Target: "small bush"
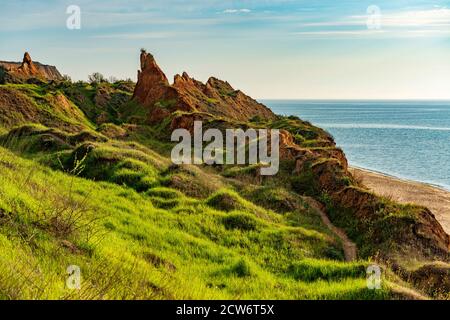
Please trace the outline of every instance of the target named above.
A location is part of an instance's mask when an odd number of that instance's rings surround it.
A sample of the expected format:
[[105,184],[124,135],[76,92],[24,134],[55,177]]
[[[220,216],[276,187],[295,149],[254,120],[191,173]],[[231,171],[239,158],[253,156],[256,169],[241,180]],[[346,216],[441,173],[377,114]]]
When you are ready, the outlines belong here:
[[291,178],[291,185],[294,190],[295,191],[301,194],[306,194],[304,195],[312,196],[317,195],[318,191],[317,181],[316,180],[313,173],[311,168],[307,165],[302,172],[298,175]]
[[272,187],[269,186],[265,187],[261,187],[257,188],[250,193],[249,197],[254,203],[258,203],[262,207],[270,209],[280,213],[284,213],[294,211],[300,208],[303,208],[299,202],[298,195],[280,187]]
[[231,271],[239,277],[247,277],[251,276],[251,268],[248,262],[244,259],[241,259],[232,267]]
[[223,185],[222,181],[216,176],[209,174],[207,174],[200,169],[194,166],[170,166],[167,171],[163,173],[163,176],[160,181],[163,186],[179,190],[189,197],[198,198],[207,198],[220,189]]
[[257,222],[255,218],[249,214],[239,213],[233,213],[223,218],[223,223],[227,229],[238,229],[244,231],[249,231],[256,230],[257,228]]
[[209,198],[207,199],[206,204],[218,210],[227,212],[244,208],[240,202],[238,195],[227,190],[223,190],[214,194]]
[[97,130],[97,131],[111,139],[118,139],[126,137],[128,135],[126,130],[123,128],[112,123],[105,123],[100,126]]
[[175,199],[164,199],[156,197],[152,197],[151,200],[153,205],[158,208],[168,210],[173,209],[179,205],[179,200]]
[[249,120],[251,122],[258,123],[263,121],[262,117],[258,115],[254,116]]
[[103,83],[107,82],[106,78],[101,73],[97,72],[94,73],[88,76],[88,80],[90,84],[95,85],[102,83]]
[[148,163],[150,157],[142,151],[131,148],[126,144],[121,148],[114,145],[88,143],[84,143],[76,148],[70,155],[61,155],[60,159],[62,163],[58,167],[71,168],[78,159],[85,159],[84,166],[81,176],[95,180],[102,180],[130,187],[139,192],[144,192],[157,185],[158,171],[152,164]]

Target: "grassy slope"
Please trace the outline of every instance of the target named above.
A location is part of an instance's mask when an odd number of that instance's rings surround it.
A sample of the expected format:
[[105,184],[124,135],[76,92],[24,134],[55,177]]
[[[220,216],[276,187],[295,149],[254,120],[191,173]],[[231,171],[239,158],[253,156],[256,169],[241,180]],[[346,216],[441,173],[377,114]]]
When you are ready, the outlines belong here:
[[[287,218],[248,203],[231,193],[244,204],[241,210],[230,212],[219,211],[206,204],[218,199],[198,200],[186,197],[173,189],[157,188],[146,194],[140,194],[129,188],[105,182],[96,182],[53,171],[32,161],[21,159],[4,149],[0,149],[0,179],[2,187],[0,194],[0,240],[1,244],[0,261],[2,272],[0,279],[0,298],[11,298],[211,298],[380,298],[386,296],[386,290],[370,291],[366,289],[364,262],[345,263],[325,258],[333,240],[326,234],[299,226]],[[80,265],[83,276],[83,289],[78,293],[65,289],[66,269],[70,265]],[[160,204],[173,200],[169,206]]]
[[5,85],[0,85],[3,112],[0,115],[0,121],[3,126],[11,127],[28,122],[34,122],[52,126],[71,131],[78,130],[82,128],[95,128],[91,122],[78,107],[63,94],[62,90],[54,86],[47,85],[21,84],[7,84]]
[[[106,138],[93,132],[93,119],[102,112],[95,103],[94,87],[80,85],[59,88],[18,85],[11,89],[25,93],[30,100],[39,99],[41,109],[49,113],[59,112],[57,108],[50,108],[50,97],[60,93],[73,97],[70,104],[76,112],[75,122],[58,114],[47,126],[60,128],[56,130],[32,125],[31,134],[19,129],[8,137],[4,128],[0,128],[2,144],[11,150],[0,148],[0,268],[5,271],[0,275],[0,298],[82,298],[87,299],[118,298],[269,299],[301,298],[362,299],[385,298],[389,296],[389,289],[371,291],[366,288],[365,270],[368,260],[345,264],[339,242],[322,223],[319,217],[302,202],[301,197],[280,186],[289,184],[289,172],[282,173],[279,181],[260,186],[249,181],[235,180],[236,174],[242,176],[240,169],[231,168],[221,176],[210,168],[172,167],[167,156],[167,144],[159,141],[158,128],[138,127],[128,135],[128,142]],[[81,292],[65,289],[66,270],[69,265],[79,265],[82,271],[83,281]],[[320,133],[305,133],[300,127],[298,139],[315,144]],[[109,112],[121,109],[110,100],[104,106]],[[90,134],[77,135],[77,128],[82,128]],[[87,114],[92,113],[92,121],[83,116],[82,110]],[[19,120],[15,124],[25,124],[27,119]],[[73,101],[82,102],[79,108]]]

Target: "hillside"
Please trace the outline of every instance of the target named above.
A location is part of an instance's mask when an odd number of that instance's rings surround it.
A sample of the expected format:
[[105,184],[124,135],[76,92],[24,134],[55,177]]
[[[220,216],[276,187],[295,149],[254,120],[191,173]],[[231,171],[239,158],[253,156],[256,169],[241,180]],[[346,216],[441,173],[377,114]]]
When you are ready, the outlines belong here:
[[[449,298],[448,282],[423,280],[436,278],[448,271],[450,239],[428,208],[399,204],[370,192],[349,172],[346,157],[327,132],[295,117],[281,117],[224,81],[212,78],[204,85],[185,74],[176,77],[171,86],[151,54],[141,52],[141,68],[136,85],[126,81],[92,83],[60,81],[0,85],[0,263],[0,299],[345,299],[384,299],[411,298],[411,289],[418,297]],[[192,129],[194,120],[202,120],[206,128],[280,128],[280,172],[274,177],[260,176],[260,165],[181,166],[172,164],[170,134],[176,128]],[[374,262],[383,267],[382,290],[368,290],[366,282],[366,267]],[[71,265],[81,266],[83,280],[81,291],[66,288],[66,268]],[[355,257],[344,252],[343,239],[356,244]]]

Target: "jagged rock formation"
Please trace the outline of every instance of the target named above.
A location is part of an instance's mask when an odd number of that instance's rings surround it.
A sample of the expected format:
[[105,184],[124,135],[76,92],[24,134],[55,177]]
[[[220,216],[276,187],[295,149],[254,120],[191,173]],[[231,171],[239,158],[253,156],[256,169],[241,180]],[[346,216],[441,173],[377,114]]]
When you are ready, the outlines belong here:
[[192,78],[186,73],[175,76],[173,85],[170,85],[166,76],[157,64],[153,56],[143,50],[140,57],[141,69],[138,73],[138,81],[133,95],[133,99],[143,105],[150,109],[149,122],[152,123],[158,122],[173,112],[178,110],[189,112],[199,112],[208,113],[220,117],[241,121],[247,121],[256,116],[262,119],[270,120],[276,118],[275,114],[268,108],[254,100],[239,90],[236,90],[228,83],[212,77],[205,84]]
[[25,80],[32,79],[39,79],[45,81],[57,81],[62,80],[62,76],[55,66],[45,65],[38,62],[33,62],[29,53],[25,52],[22,62],[12,62],[0,61],[0,69],[2,69],[2,72],[0,72],[0,82],[21,82]]

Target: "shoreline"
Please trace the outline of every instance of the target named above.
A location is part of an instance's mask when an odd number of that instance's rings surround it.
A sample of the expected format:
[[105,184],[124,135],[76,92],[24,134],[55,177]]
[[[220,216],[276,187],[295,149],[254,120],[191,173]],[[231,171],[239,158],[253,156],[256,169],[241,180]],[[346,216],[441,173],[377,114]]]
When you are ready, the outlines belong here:
[[387,197],[404,204],[411,203],[427,207],[431,210],[446,232],[450,235],[450,191],[440,186],[428,183],[405,179],[369,169],[359,167],[350,165],[348,170],[369,189],[379,195]]
[[386,177],[391,179],[396,180],[413,184],[422,185],[442,190],[442,191],[450,193],[450,188],[445,187],[441,185],[429,182],[422,181],[416,180],[409,178],[401,177],[394,174],[391,174],[373,169],[362,167],[355,165],[350,165],[349,163],[349,169],[351,170],[355,169],[361,171],[365,171],[365,172],[374,174]]

